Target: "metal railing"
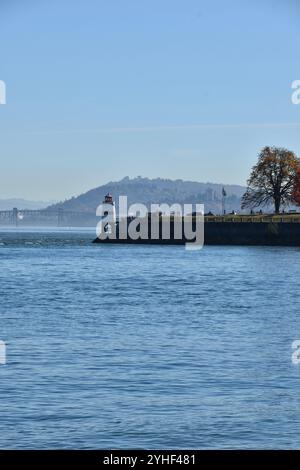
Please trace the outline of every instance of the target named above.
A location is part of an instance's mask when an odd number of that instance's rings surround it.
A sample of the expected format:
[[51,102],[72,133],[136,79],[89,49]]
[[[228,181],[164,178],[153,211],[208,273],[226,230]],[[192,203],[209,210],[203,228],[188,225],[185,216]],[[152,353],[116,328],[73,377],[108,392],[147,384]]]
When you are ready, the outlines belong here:
[[224,223],[230,222],[237,223],[296,223],[300,223],[300,213],[298,217],[294,215],[293,216],[287,215],[277,215],[279,216],[274,215],[268,216],[269,215],[255,216],[204,216],[205,222]]

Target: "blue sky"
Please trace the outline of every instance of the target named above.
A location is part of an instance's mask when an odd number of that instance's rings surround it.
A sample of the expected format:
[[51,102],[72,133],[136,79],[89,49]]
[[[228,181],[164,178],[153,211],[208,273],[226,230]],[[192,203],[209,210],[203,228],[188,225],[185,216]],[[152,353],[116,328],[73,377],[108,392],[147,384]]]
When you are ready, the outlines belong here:
[[300,107],[291,103],[291,83],[300,78],[299,55],[299,28],[300,6],[296,0],[148,0],[26,0],[0,0],[0,79],[7,83],[7,105],[0,105],[0,197],[21,197],[35,199],[63,199],[124,176],[144,176],[244,184],[260,149],[266,145],[286,146],[300,155]]

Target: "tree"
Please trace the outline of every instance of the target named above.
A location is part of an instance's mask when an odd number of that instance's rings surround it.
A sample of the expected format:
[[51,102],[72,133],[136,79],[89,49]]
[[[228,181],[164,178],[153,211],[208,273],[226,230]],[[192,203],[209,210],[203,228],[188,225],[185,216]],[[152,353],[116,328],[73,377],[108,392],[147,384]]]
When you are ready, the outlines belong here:
[[297,170],[294,182],[293,195],[293,201],[298,205],[300,205],[300,166]]
[[249,179],[247,182],[247,189],[242,198],[242,209],[248,207],[253,208],[273,203],[275,208],[275,213],[279,213],[281,206],[293,201],[294,188],[296,175],[299,168],[300,161],[293,152],[284,148],[270,147],[265,147],[259,155],[257,164],[253,168]]

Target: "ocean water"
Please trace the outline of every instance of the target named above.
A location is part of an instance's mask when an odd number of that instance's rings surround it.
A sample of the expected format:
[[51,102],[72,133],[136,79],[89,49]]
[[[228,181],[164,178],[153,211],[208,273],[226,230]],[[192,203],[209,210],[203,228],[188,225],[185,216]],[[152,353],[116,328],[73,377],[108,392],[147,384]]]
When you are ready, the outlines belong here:
[[200,252],[185,251],[184,247],[93,245],[94,232],[32,232],[2,232],[0,236],[0,339],[7,344],[7,365],[0,365],[0,448],[18,449],[73,448],[85,449],[102,448],[156,448],[237,449],[248,448],[271,449],[300,447],[300,365],[292,364],[292,342],[300,337],[300,302],[299,298],[300,250],[296,248],[254,247],[206,247]]

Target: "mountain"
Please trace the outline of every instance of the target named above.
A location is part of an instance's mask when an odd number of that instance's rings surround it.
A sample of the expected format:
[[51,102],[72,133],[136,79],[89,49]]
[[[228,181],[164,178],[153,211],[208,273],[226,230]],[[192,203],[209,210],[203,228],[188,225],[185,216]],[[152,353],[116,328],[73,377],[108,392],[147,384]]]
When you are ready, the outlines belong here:
[[118,206],[118,197],[125,194],[128,198],[128,205],[135,203],[144,203],[149,209],[151,204],[165,203],[169,204],[178,203],[182,204],[195,203],[204,203],[206,212],[211,211],[215,213],[221,213],[222,197],[222,188],[224,187],[227,193],[226,200],[226,207],[227,211],[235,210],[240,212],[240,205],[241,197],[247,188],[237,185],[225,185],[214,183],[205,183],[189,181],[164,179],[158,178],[154,179],[150,179],[142,177],[132,178],[126,177],[119,181],[111,182],[88,191],[78,196],[50,206],[51,210],[60,208],[71,211],[82,211],[91,213],[95,213],[97,206],[102,202],[105,195],[109,192],[112,194],[117,206]]
[[27,209],[28,210],[43,209],[50,205],[49,204],[53,203],[53,201],[44,202],[42,201],[34,201],[15,198],[10,198],[12,199],[0,199],[0,210],[11,210],[16,207],[17,208],[23,210]]

